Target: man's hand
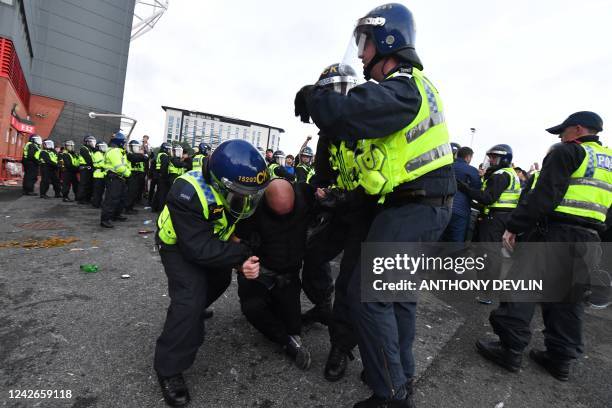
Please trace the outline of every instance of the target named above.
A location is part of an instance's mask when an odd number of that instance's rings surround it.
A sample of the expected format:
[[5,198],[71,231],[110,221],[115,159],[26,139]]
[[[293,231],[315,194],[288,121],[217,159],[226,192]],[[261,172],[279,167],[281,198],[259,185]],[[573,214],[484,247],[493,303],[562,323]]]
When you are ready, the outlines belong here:
[[312,140],[312,136],[308,135],[306,138],[306,141],[308,141]]
[[511,252],[513,251],[516,244],[516,234],[510,232],[506,230],[503,235],[502,239],[503,245],[507,250]]
[[256,279],[259,275],[259,271],[260,267],[259,262],[259,258],[255,256],[251,256],[242,264],[241,270],[246,279]]
[[314,87],[313,85],[306,85],[299,90],[296,95],[294,102],[295,112],[295,116],[299,116],[301,121],[305,123],[310,123],[310,116],[307,105],[307,99],[309,95]]
[[315,192],[315,197],[319,200],[323,200],[326,198],[327,194],[327,193],[326,189],[317,188]]

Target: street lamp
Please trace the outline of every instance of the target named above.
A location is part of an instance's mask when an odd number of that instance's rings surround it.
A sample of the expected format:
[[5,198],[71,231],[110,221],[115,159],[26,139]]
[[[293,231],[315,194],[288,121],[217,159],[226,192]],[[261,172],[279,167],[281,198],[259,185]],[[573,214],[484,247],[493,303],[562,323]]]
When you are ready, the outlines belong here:
[[127,135],[127,139],[129,140],[131,134],[137,122],[137,120],[122,114],[115,114],[103,113],[89,112],[88,116],[92,119],[93,119],[101,117],[109,117],[125,119],[129,121],[131,121],[131,126],[129,131]]
[[475,133],[476,133],[476,128],[472,128],[474,127],[470,128],[471,135],[471,139],[470,146],[473,150],[474,149],[474,145],[473,145]]

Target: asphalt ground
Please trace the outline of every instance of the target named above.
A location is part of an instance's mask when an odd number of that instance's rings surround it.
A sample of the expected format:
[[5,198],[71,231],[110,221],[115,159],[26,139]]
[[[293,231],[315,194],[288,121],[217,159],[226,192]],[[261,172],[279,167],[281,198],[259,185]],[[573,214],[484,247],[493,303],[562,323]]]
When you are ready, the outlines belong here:
[[[168,303],[166,278],[151,233],[139,234],[139,230],[153,230],[154,214],[143,210],[111,231],[99,228],[99,210],[51,199],[12,196],[0,206],[0,241],[44,240],[53,237],[77,239],[70,244],[48,248],[0,248],[0,407],[165,407],[152,367],[155,341],[162,328]],[[474,340],[491,332],[486,319],[491,307],[476,304],[470,294],[449,296],[426,296],[419,303],[414,351],[417,361],[416,397],[419,407],[610,407],[612,399],[612,314],[610,310],[588,312],[585,322],[586,355],[577,362],[570,383],[560,383],[525,358],[521,373],[511,374],[482,359],[474,350]],[[306,372],[298,370],[278,347],[269,342],[246,322],[240,312],[234,279],[231,288],[213,305],[214,317],[207,321],[206,339],[192,368],[184,374],[191,390],[193,407],[348,407],[371,393],[357,378],[362,367],[358,357],[349,366],[347,376],[336,384],[324,381],[322,373],[329,347],[326,327],[316,324],[305,328],[303,338],[313,357],[312,368]],[[10,390],[71,390],[71,399],[10,399]],[[83,273],[78,267],[86,262],[100,266],[97,273]],[[534,334],[534,346],[542,346],[541,334]],[[539,318],[532,324],[536,333],[543,327]],[[311,306],[304,299],[303,310]]]

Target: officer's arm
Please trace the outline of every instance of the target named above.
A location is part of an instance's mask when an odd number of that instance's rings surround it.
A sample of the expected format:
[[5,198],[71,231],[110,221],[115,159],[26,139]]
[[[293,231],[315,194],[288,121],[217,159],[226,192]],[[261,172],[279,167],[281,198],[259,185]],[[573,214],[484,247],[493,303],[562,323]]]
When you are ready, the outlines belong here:
[[179,180],[171,189],[168,195],[167,205],[170,213],[171,220],[177,236],[177,244],[182,254],[188,261],[212,268],[230,268],[239,266],[250,256],[250,250],[246,245],[232,242],[224,242],[215,237],[213,231],[213,224],[203,218],[202,209],[198,196],[193,187],[189,183]]
[[37,150],[33,143],[32,143],[28,146],[27,157],[29,159],[35,159],[35,154]]
[[339,140],[357,140],[367,138],[377,138],[384,137],[407,126],[417,115],[421,104],[421,97],[415,82],[410,78],[403,77],[380,82],[382,83],[367,82],[354,88],[345,96],[329,89],[315,88],[307,99],[307,104],[310,115],[316,125],[331,138]]
[[279,166],[275,168],[274,172],[276,176],[287,179],[287,180],[292,181],[294,180],[294,176],[288,173],[288,172],[284,167],[279,165]]
[[159,172],[162,177],[167,177],[168,173],[169,159],[170,159],[168,155],[162,155],[160,159],[160,168]]
[[306,171],[301,167],[296,167],[295,170],[295,178],[296,182],[302,183],[306,183],[307,177]]
[[494,174],[487,180],[487,187],[483,190],[473,188],[465,189],[461,189],[461,191],[468,195],[472,199],[485,206],[490,205],[498,201],[501,195],[511,182],[509,174],[504,173],[502,174]]
[[568,188],[572,173],[580,166],[585,156],[584,150],[578,145],[568,143],[551,150],[549,154],[545,157],[538,181],[536,185],[514,211],[507,225],[507,230],[516,234],[526,232],[533,228],[538,220],[552,213],[562,200]]
[[88,148],[85,148],[85,152],[84,156],[82,152],[81,152],[88,167],[89,166],[93,166],[92,153]]

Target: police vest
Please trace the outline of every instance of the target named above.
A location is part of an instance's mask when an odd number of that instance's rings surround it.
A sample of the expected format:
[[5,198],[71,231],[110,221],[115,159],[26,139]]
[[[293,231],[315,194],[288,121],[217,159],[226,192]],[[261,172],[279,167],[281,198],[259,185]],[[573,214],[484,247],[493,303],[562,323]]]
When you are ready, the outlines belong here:
[[159,152],[156,157],[156,160],[155,169],[159,171],[161,168],[161,159],[162,155],[167,156],[167,153],[163,152]]
[[202,171],[203,161],[206,156],[205,156],[202,154],[197,154],[193,157],[192,162],[192,169],[195,170]]
[[[179,177],[192,185],[196,192],[202,206],[203,212],[203,219],[212,221],[214,234],[220,241],[228,241],[235,228],[235,224],[230,225],[226,217],[222,200],[218,193],[210,186],[205,181],[201,171],[190,171]],[[174,245],[177,241],[177,237],[175,232],[167,205],[163,209],[157,221],[157,225],[159,229],[158,236],[163,243],[169,245]]]
[[[503,168],[494,172],[493,174],[508,174],[510,182],[497,201],[490,205],[484,208],[484,214],[488,214],[491,209],[512,209],[517,208],[521,191],[520,180],[517,174],[513,168],[507,167],[509,168]],[[486,189],[488,180],[485,180],[482,187],[483,192]]]
[[343,140],[339,145],[339,146],[334,143],[330,143],[329,148],[330,158],[329,156],[330,165],[338,174],[336,185],[342,189],[349,191],[354,190],[359,184],[359,168],[355,159],[355,151],[347,148],[345,143]]
[[579,145],[585,150],[586,155],[580,166],[571,176],[569,186],[561,202],[553,211],[585,219],[591,221],[595,220],[605,223],[608,212],[612,204],[612,149],[602,146],[595,142],[585,142]]
[[270,174],[270,179],[278,178],[280,177],[275,174],[275,170],[281,166],[277,163],[270,163],[272,164],[268,165],[268,170]]
[[314,168],[311,166],[306,165],[301,163],[300,163],[295,167],[298,168],[303,168],[306,173],[306,182],[308,183],[312,177],[315,173]]
[[540,171],[535,171],[533,174],[531,186],[531,189],[534,189],[536,185],[540,175]]
[[144,162],[136,162],[134,163],[128,160],[129,165],[131,170],[137,172],[144,172]]
[[69,151],[67,152],[70,158],[72,166],[75,168],[79,166],[80,160],[80,156],[73,152],[69,152]]
[[[31,142],[27,142],[24,146],[23,151],[23,158],[26,159],[34,159],[38,161],[39,159],[41,149],[40,148],[36,143]],[[30,145],[34,145],[36,149],[36,151],[33,158],[28,156],[29,147]]]
[[[41,163],[44,164],[52,164],[57,165],[58,163],[58,158],[56,152],[52,150],[46,150],[47,155],[41,155],[39,158]],[[48,163],[44,157],[48,157],[49,161]]]
[[396,187],[404,183],[413,181],[428,173],[453,163],[453,157],[452,150],[449,144],[449,136],[443,113],[442,103],[437,91],[428,79],[424,77],[420,70],[413,68],[412,75],[399,72],[394,73],[389,77],[407,76],[413,78],[421,96],[422,101],[417,115],[412,122],[402,129],[383,138],[371,139],[363,139],[358,142],[358,148],[361,152],[356,158],[360,171],[360,183],[364,188],[367,194],[382,196],[380,201],[384,201],[384,196],[392,191]]
[[116,174],[122,177],[129,177],[131,173],[125,152],[120,148],[116,147],[112,147],[105,153],[104,160],[104,166],[106,170]]
[[[91,157],[92,153],[89,147],[85,146],[83,146],[80,150],[81,154],[79,156],[79,165],[86,166],[87,166],[87,163],[84,156],[89,155],[91,159]],[[86,151],[86,152],[84,155],[83,152]]]
[[177,176],[184,174],[184,168],[175,166],[170,159],[168,166],[168,174],[173,174]]
[[106,172],[104,168],[105,158],[104,154],[100,151],[95,151],[92,156],[93,165],[95,170],[94,171],[93,177],[99,179],[103,179],[106,173]]

